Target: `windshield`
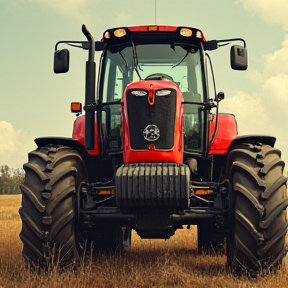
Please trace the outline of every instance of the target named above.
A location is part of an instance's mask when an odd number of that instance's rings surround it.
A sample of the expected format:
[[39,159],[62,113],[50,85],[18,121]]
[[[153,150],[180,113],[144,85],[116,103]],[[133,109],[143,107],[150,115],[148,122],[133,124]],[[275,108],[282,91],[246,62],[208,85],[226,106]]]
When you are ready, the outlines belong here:
[[200,61],[200,54],[199,50],[191,46],[185,46],[165,44],[154,44],[152,45],[146,44],[144,45],[134,45],[121,49],[117,49],[117,52],[107,50],[104,56],[103,65],[100,93],[103,98],[99,100],[104,103],[120,100],[127,84],[140,80],[149,79],[157,79],[161,80],[162,77],[175,82],[182,92],[190,92],[198,95],[198,99],[202,101],[203,97],[202,77]]

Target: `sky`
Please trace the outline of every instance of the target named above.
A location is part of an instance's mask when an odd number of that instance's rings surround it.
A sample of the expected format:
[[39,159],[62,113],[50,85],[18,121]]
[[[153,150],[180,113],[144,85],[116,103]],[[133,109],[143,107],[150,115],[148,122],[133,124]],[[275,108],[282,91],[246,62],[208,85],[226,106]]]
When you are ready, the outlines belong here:
[[81,31],[82,23],[86,25],[96,40],[100,40],[104,31],[109,28],[134,25],[157,24],[195,27],[202,30],[207,40],[243,37],[247,43],[249,66],[247,71],[232,71],[229,63],[230,53],[229,48],[224,47],[210,53],[213,63],[217,92],[225,92],[225,98],[220,104],[220,111],[235,114],[240,135],[255,134],[271,135],[277,138],[275,147],[282,151],[282,159],[288,163],[288,135],[286,128],[288,117],[288,16],[288,0],[282,0],[121,0],[0,0],[0,159],[0,166],[5,164],[12,168],[20,168],[27,160],[28,153],[36,148],[34,139],[43,136],[58,136],[71,137],[75,114],[70,113],[70,102],[75,101],[84,102],[85,61],[87,61],[87,52],[80,49],[70,49],[70,71],[66,74],[57,75],[53,73],[53,56],[55,43],[60,40],[86,40]]

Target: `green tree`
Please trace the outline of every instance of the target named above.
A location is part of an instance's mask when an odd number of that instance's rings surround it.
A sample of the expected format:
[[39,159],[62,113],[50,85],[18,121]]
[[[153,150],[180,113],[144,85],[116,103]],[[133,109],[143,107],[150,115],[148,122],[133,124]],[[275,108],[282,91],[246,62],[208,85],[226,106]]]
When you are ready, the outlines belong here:
[[19,168],[13,169],[9,168],[8,165],[4,165],[0,166],[0,194],[19,194],[20,192],[19,186],[24,180],[24,170]]

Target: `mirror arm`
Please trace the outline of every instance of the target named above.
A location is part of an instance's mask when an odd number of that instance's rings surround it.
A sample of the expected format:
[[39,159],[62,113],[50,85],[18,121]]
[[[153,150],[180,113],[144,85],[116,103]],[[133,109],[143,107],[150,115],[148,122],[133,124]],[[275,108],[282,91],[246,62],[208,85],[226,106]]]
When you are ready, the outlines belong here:
[[232,39],[227,39],[217,40],[217,43],[232,42],[240,41],[244,43],[243,44],[244,48],[246,48],[246,43],[244,39],[240,38],[230,38]]
[[[78,48],[82,48],[84,50],[88,50],[89,48],[89,42],[85,41],[58,41],[55,45],[55,51],[59,50],[58,49],[58,45],[60,44],[64,44]],[[77,45],[73,45],[76,44],[81,44],[81,46]]]

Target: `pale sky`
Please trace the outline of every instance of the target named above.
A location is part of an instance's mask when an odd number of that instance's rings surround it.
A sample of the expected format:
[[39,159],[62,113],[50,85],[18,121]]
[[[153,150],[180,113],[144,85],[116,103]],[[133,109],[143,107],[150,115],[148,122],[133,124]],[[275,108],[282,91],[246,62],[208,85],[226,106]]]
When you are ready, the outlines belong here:
[[[81,24],[86,24],[96,40],[100,40],[105,29],[115,27],[151,24],[155,24],[155,0],[4,0],[0,0],[0,158],[0,164],[16,168],[21,167],[27,160],[27,153],[36,148],[33,138],[45,136],[60,136],[71,137],[75,115],[70,113],[70,101],[84,101],[84,85],[85,63],[87,59],[87,51],[70,48],[70,72],[59,76],[53,73],[53,56],[55,43],[60,40],[86,40],[81,31]],[[189,26],[201,29],[208,40],[242,37],[246,40],[248,50],[249,66],[247,71],[232,71],[229,65],[229,48],[224,47],[210,54],[213,64],[216,79],[217,91],[225,92],[225,99],[220,103],[221,111],[234,113],[238,122],[239,134],[260,134],[271,135],[277,138],[275,146],[282,151],[282,159],[288,163],[288,134],[286,129],[288,96],[288,0],[156,0],[156,24]]]

